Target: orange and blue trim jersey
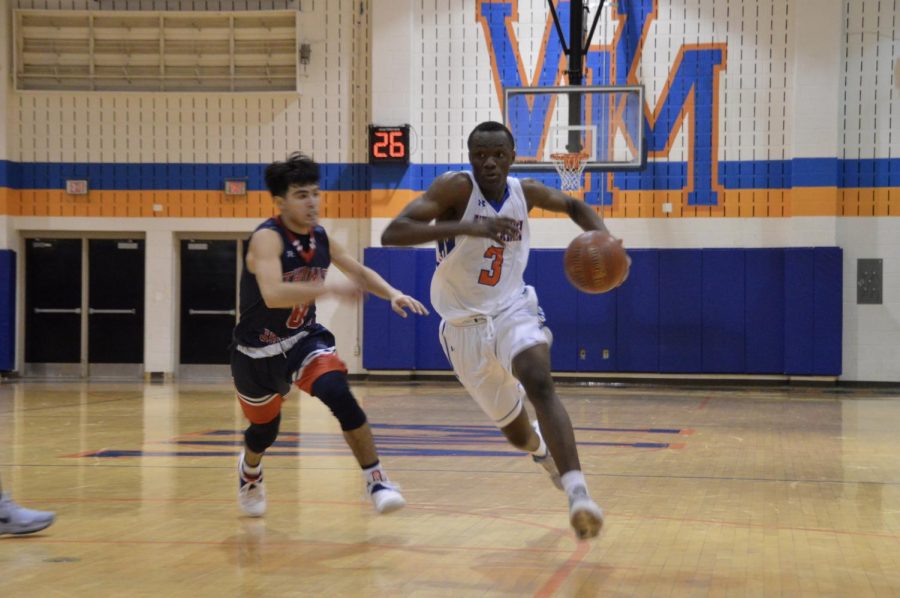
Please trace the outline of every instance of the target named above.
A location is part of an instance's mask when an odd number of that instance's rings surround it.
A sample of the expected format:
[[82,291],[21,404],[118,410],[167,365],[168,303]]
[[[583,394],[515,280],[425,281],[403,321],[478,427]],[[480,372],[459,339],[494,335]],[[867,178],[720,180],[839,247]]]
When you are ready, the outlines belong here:
[[[255,275],[246,268],[246,252],[240,284],[240,320],[234,330],[235,343],[245,347],[263,347],[279,343],[307,329],[316,326],[316,306],[314,301],[307,304],[299,304],[289,308],[270,308],[265,305]],[[254,232],[265,229],[273,230],[281,236],[283,247],[281,262],[284,282],[324,282],[331,261],[329,240],[325,230],[320,226],[315,226],[308,235],[298,235],[285,227],[278,216],[264,221]]]

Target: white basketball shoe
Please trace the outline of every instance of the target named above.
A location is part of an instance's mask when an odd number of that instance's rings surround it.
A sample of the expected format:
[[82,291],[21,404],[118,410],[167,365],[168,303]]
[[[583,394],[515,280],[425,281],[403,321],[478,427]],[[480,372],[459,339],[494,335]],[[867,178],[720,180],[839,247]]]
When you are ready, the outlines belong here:
[[376,511],[381,514],[387,514],[399,510],[407,504],[405,499],[399,491],[399,486],[391,482],[384,476],[380,480],[376,479],[368,482],[366,486],[366,494],[371,500]]
[[21,535],[34,533],[49,527],[55,520],[55,513],[51,512],[28,509],[16,504],[7,494],[0,494],[0,535],[6,534]]
[[239,484],[238,499],[240,507],[247,516],[254,517],[260,517],[264,515],[267,507],[266,494],[263,478],[262,469],[259,476],[254,479],[246,475],[243,468],[244,454],[242,450],[238,463],[239,475]]

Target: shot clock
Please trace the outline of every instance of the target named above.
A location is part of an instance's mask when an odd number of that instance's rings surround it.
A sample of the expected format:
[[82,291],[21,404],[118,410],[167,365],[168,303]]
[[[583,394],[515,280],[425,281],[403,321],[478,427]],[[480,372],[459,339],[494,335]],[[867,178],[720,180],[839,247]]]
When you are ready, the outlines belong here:
[[369,164],[379,164],[383,163],[394,164],[408,164],[410,149],[410,125],[390,126],[369,125]]

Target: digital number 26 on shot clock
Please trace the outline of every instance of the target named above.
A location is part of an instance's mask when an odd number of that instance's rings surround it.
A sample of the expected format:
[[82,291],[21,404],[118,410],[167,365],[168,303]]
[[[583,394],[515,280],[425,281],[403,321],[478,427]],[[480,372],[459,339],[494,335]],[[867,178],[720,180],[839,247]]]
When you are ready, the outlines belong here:
[[369,125],[369,164],[390,163],[409,164],[410,125],[394,126],[389,126]]

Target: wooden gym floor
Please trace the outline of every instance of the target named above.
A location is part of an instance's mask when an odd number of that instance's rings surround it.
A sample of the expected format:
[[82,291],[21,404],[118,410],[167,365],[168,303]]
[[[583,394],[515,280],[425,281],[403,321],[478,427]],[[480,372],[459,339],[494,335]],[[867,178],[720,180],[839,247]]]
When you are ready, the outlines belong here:
[[0,384],[0,481],[21,505],[58,512],[55,526],[27,537],[0,536],[0,595],[5,596],[545,596],[898,596],[900,586],[900,395],[887,391],[740,388],[727,390],[664,388],[559,387],[573,420],[591,490],[608,515],[600,539],[578,543],[568,527],[566,500],[527,457],[509,448],[458,386],[449,383],[355,384],[354,388],[370,416],[388,472],[402,485],[410,505],[398,513],[378,517],[364,499],[361,478],[327,409],[307,395],[293,395],[285,408],[282,435],[265,460],[270,509],[264,519],[244,519],[237,508],[235,464],[244,422],[228,384],[63,383],[11,382]]

